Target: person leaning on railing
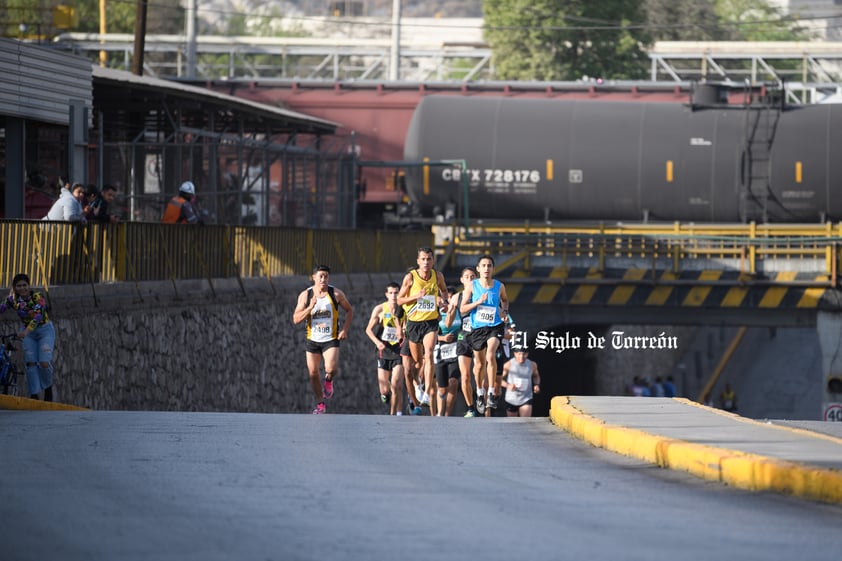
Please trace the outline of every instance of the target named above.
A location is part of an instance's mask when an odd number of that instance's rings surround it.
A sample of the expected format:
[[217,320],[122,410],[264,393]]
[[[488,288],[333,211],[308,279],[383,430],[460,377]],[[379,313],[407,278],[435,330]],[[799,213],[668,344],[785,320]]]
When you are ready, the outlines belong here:
[[86,223],[83,207],[83,202],[85,199],[85,186],[79,183],[73,184],[72,189],[68,189],[66,182],[61,188],[60,195],[46,215],[42,220],[59,221],[65,221]]
[[117,217],[109,213],[109,205],[116,199],[116,188],[111,185],[105,185],[102,190],[97,192],[87,209],[86,216],[89,221],[103,224],[114,223],[118,221]]

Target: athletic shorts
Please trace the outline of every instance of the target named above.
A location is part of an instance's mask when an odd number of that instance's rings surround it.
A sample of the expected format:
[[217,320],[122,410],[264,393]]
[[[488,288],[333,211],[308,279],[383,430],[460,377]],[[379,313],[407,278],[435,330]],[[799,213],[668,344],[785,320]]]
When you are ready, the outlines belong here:
[[452,361],[450,362],[440,363],[435,366],[435,374],[437,386],[441,388],[447,387],[450,379],[460,380],[460,373],[457,361]]
[[411,351],[409,345],[409,339],[405,337],[401,346],[400,353],[401,357],[411,357]]
[[410,342],[418,344],[422,343],[425,336],[429,333],[438,333],[439,321],[440,320],[435,319],[431,320],[417,322],[415,321],[406,321],[406,337]]
[[402,366],[402,359],[378,358],[377,363],[378,369],[387,371],[391,372],[394,368],[398,366]]
[[502,341],[503,335],[504,324],[500,322],[500,324],[493,326],[474,328],[471,333],[469,339],[471,346],[474,351],[480,351],[486,348],[488,340],[492,338],[496,338]]
[[520,405],[514,405],[508,402],[505,402],[505,407],[507,411],[514,413],[518,412],[520,407],[524,405],[532,405],[533,401],[532,399],[529,400]]
[[472,358],[473,355],[471,346],[468,338],[470,335],[470,333],[466,333],[463,338],[459,339],[457,342],[456,352],[457,356],[463,356],[467,357]]
[[336,347],[340,347],[340,341],[336,339],[324,342],[315,342],[308,339],[305,342],[305,350],[307,353],[318,354],[322,354],[325,350]]

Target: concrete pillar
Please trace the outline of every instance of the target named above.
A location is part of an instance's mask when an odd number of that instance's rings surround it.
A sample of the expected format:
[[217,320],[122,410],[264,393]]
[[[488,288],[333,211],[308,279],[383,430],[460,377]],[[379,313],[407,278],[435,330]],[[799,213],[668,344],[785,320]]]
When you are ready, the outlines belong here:
[[822,419],[829,421],[837,421],[842,422],[842,313],[836,312],[818,311],[817,316],[817,329],[822,356],[822,383],[826,386],[822,389],[823,395],[823,406]]

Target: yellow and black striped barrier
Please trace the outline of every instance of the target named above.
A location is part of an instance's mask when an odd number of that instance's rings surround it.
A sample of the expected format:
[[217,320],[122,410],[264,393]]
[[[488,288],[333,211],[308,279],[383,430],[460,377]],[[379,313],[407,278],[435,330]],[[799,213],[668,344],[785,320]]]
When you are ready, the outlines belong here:
[[797,308],[801,309],[838,308],[833,284],[827,275],[784,271],[765,276],[750,276],[734,271],[710,270],[673,272],[644,269],[609,269],[601,271],[597,268],[543,268],[535,267],[530,272],[516,271],[510,276],[497,278],[505,283],[509,301],[518,304],[544,304],[573,306],[660,307],[754,309]]

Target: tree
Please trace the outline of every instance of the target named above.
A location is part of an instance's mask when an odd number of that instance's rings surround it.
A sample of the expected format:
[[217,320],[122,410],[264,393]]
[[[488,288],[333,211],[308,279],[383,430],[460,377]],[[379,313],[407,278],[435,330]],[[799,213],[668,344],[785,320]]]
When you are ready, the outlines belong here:
[[645,7],[647,15],[646,20],[654,40],[661,41],[709,41],[719,39],[724,35],[719,26],[719,20],[713,0],[645,0]]
[[586,77],[598,77],[608,79],[633,79],[646,77],[648,59],[644,49],[651,43],[643,25],[632,26],[632,22],[640,23],[645,20],[642,0],[492,0],[484,0],[485,38],[492,48],[492,58],[498,78],[506,80],[574,80]]
[[660,41],[788,41],[809,39],[808,34],[792,19],[785,17],[779,8],[773,6],[766,0],[645,0],[646,20],[653,38]]
[[796,19],[786,18],[778,7],[773,6],[766,0],[714,0],[715,8],[725,35],[722,40],[741,41],[788,41],[809,39],[809,33],[797,23]]

